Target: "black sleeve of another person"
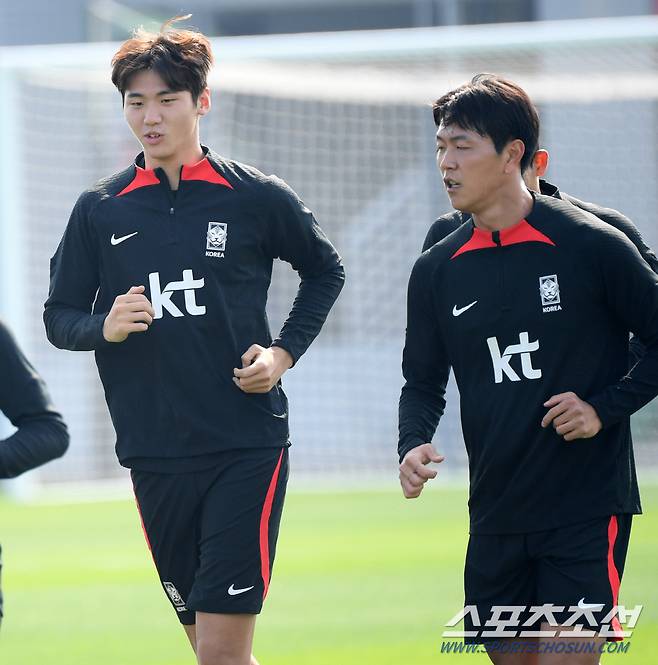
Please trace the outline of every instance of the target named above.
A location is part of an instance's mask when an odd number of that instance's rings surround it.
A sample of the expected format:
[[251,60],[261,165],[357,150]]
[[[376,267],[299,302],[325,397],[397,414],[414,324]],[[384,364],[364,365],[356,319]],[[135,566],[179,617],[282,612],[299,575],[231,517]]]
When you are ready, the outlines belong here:
[[464,221],[459,212],[455,212],[446,214],[440,217],[433,223],[428,232],[422,246],[422,252],[424,252],[440,241],[462,225]]
[[12,335],[6,326],[0,321],[0,409],[17,429],[15,433],[0,443],[0,478],[11,478],[60,456],[67,450],[69,439],[67,428],[60,414],[53,408],[44,383],[21,351]]
[[[585,202],[568,195],[562,194],[562,198],[576,206],[593,214],[603,221],[619,230],[626,235],[639,251],[642,257],[650,267],[654,273],[658,274],[658,258],[651,248],[646,244],[639,230],[631,220],[617,210],[600,206],[590,202]],[[646,352],[645,347],[636,334],[632,336],[629,345],[629,367],[633,367]]]

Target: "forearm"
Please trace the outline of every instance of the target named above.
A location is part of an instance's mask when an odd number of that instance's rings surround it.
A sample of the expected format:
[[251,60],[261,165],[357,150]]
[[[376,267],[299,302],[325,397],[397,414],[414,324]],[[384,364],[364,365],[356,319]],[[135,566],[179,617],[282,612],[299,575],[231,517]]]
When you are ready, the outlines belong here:
[[46,303],[44,314],[44,321],[47,337],[52,344],[58,348],[76,351],[86,351],[95,350],[109,344],[103,336],[103,325],[106,314],[92,314],[61,305],[50,305]]
[[438,383],[432,386],[413,385],[408,382],[402,388],[399,403],[399,428],[398,451],[400,461],[402,461],[407,452],[413,448],[431,441],[445,408],[445,387]]
[[319,333],[326,319],[344,284],[344,270],[341,264],[319,276],[307,277],[303,276],[289,316],[284,324],[278,337],[271,344],[285,349],[296,363]]
[[0,478],[12,478],[63,455],[68,448],[69,438],[67,428],[58,416],[49,415],[27,418],[14,434],[0,443]]
[[586,400],[596,411],[604,427],[617,423],[633,414],[648,403],[658,395],[658,348],[648,348],[645,354],[626,375],[617,383],[610,386],[594,396],[590,396]]

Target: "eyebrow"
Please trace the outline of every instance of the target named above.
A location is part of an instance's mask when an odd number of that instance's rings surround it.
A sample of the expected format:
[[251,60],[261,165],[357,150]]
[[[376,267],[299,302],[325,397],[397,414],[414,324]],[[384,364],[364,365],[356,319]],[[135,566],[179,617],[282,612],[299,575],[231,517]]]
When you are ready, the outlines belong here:
[[[146,96],[141,93],[135,92],[130,92],[126,94],[126,98],[142,98]],[[176,91],[170,90],[164,90],[157,93],[156,96],[162,96],[176,94]]]
[[441,136],[437,134],[436,138],[437,142],[451,142],[466,141],[471,140],[469,136],[465,134],[460,134],[452,136],[447,137]]

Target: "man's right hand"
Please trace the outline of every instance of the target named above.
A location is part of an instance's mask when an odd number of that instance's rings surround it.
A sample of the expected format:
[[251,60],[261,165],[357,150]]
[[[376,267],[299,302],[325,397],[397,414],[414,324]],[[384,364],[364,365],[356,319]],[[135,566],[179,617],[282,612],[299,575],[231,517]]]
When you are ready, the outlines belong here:
[[439,463],[445,460],[445,456],[439,455],[431,443],[425,443],[410,450],[405,456],[400,466],[399,478],[405,498],[417,498],[421,493],[425,483],[437,475],[437,471],[426,466],[431,462]]
[[103,336],[109,342],[123,342],[133,332],[145,332],[152,322],[155,314],[151,304],[144,294],[145,286],[134,286],[125,294],[117,296],[103,324]]

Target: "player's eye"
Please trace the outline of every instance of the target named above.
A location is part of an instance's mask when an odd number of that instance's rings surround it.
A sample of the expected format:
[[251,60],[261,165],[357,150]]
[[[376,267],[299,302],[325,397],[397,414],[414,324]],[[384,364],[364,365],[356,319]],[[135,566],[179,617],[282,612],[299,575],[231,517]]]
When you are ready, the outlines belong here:
[[135,102],[130,102],[129,105],[134,108],[142,106],[142,102],[138,102],[134,101]]
[[174,102],[175,100],[175,98],[167,98],[162,100],[164,102],[162,103],[167,103]]
[[469,149],[469,146],[457,146],[457,149],[460,150],[465,150]]
[[436,152],[439,153],[445,150],[445,146],[441,145],[437,145]]

